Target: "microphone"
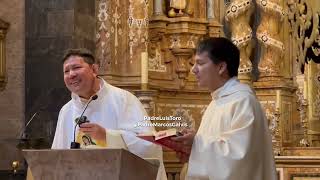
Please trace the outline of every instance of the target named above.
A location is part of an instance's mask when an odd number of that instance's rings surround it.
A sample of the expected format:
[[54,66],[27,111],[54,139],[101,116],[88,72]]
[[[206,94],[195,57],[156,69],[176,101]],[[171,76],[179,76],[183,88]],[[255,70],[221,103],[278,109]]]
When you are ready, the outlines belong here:
[[87,117],[82,115],[84,114],[84,113],[88,106],[90,102],[97,99],[98,97],[99,96],[95,95],[93,96],[92,96],[88,103],[86,105],[84,110],[79,118],[76,118],[75,122],[77,123],[75,124],[81,125],[83,123],[88,122],[87,119]]
[[96,100],[98,97],[98,95],[93,95],[95,96],[92,96],[86,105],[80,117],[76,118],[75,121],[74,134],[73,142],[71,142],[70,148],[73,149],[79,149],[80,147],[80,143],[76,142],[75,139],[75,134],[77,125],[79,126],[83,123],[90,122],[88,121],[86,116],[83,116],[83,115],[91,101]]

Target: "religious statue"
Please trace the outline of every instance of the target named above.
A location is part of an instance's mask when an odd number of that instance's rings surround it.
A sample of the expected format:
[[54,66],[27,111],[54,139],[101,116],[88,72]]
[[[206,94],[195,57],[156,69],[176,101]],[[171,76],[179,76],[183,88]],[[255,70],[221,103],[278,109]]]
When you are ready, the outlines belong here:
[[181,14],[183,14],[182,11],[183,10],[186,8],[186,0],[170,0],[170,7],[173,8],[177,9],[179,10],[179,14],[183,15]]
[[170,0],[170,6],[169,4],[170,10],[168,12],[168,16],[171,17],[181,16],[188,15],[192,15],[193,13],[193,0]]

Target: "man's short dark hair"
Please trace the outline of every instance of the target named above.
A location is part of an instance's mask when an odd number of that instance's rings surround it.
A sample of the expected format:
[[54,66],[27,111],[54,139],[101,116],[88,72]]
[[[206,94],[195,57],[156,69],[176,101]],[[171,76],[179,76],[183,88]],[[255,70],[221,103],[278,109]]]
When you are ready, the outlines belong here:
[[80,48],[76,49],[69,49],[66,51],[62,61],[63,63],[71,56],[78,56],[83,58],[85,62],[91,65],[94,64],[96,64],[95,59],[93,54],[90,50],[83,48]]
[[230,77],[236,76],[238,75],[238,71],[240,60],[240,54],[239,50],[236,45],[234,45],[231,41],[226,38],[220,37],[216,37],[212,38],[209,38],[204,40],[199,43],[197,48],[196,51],[197,54],[202,54],[200,53],[207,52],[209,57],[215,65],[221,62],[226,62],[227,66],[228,73]]

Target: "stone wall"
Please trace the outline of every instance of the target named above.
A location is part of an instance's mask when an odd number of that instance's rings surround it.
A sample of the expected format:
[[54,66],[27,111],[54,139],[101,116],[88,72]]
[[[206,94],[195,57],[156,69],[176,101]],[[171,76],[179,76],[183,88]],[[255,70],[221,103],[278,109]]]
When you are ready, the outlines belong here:
[[0,170],[6,169],[10,169],[12,161],[21,159],[17,150],[15,147],[17,142],[16,140],[19,136],[20,129],[24,121],[24,91],[25,82],[24,77],[25,73],[25,69],[24,65],[25,61],[25,36],[24,29],[25,25],[24,12],[25,5],[24,1],[18,0],[0,0],[0,18],[10,24],[6,38],[6,60],[8,81],[4,90],[0,92],[0,164]]
[[61,59],[66,49],[76,47],[84,47],[94,51],[95,47],[95,1],[89,0],[0,0],[0,18],[10,24],[7,36],[7,44],[6,51],[8,82],[4,90],[0,92],[0,180],[3,176],[3,170],[10,170],[12,161],[17,160],[23,163],[23,159],[16,147],[25,123],[37,112],[37,114],[26,129],[29,138],[33,140],[39,140],[39,138],[44,138],[46,144],[32,144],[27,148],[37,148],[50,147],[54,134],[58,113],[60,109],[70,98],[70,94],[66,89],[63,82],[63,75]]
[[31,139],[35,139],[44,138],[45,144],[32,148],[45,148],[50,147],[55,131],[56,122],[60,108],[70,99],[70,94],[66,88],[63,81],[62,58],[66,49],[84,47],[93,50],[95,46],[94,39],[95,21],[94,17],[95,11],[95,2],[91,0],[59,0],[55,1],[47,0],[27,0],[26,3],[26,89],[26,119],[29,119],[34,113],[38,112],[33,121],[27,129],[27,133]]

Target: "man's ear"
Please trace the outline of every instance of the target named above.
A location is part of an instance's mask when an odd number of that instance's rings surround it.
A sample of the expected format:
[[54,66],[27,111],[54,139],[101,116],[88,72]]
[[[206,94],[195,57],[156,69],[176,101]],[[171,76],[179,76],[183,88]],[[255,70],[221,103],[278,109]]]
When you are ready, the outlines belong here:
[[220,63],[219,72],[218,71],[219,75],[221,75],[225,73],[226,71],[227,73],[227,66],[226,62],[222,62]]
[[99,69],[99,65],[97,64],[92,64],[92,68],[94,73],[97,75],[98,75]]

